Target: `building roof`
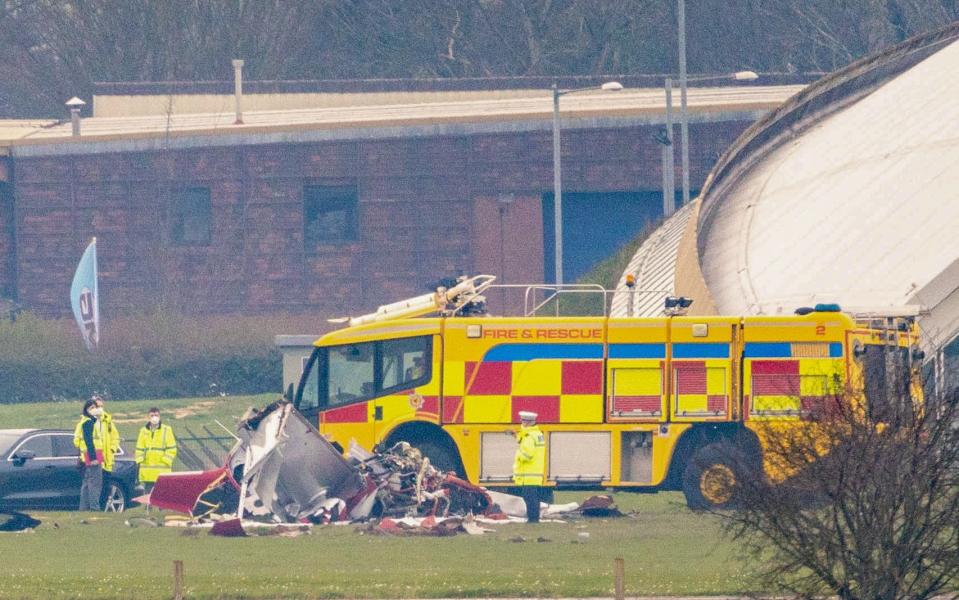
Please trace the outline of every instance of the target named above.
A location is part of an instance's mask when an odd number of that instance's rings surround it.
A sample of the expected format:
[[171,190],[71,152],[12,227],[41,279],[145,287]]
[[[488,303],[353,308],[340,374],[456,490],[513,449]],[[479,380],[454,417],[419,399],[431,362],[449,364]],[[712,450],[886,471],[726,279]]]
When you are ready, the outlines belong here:
[[954,200],[959,185],[959,108],[952,100],[959,91],[959,43],[953,42],[850,105],[824,117],[795,138],[777,146],[736,177],[735,183],[718,192],[713,210],[700,223],[701,267],[713,300],[724,313],[776,313],[819,302],[838,302],[845,306],[900,306],[919,302],[932,309],[959,285],[954,278],[949,290],[927,290],[959,259],[959,203]]
[[[650,273],[674,272],[673,288],[680,294],[697,282],[684,280],[676,266],[691,258],[697,266],[705,299],[691,307],[728,314],[771,314],[792,312],[798,306],[837,301],[847,310],[894,308],[919,304],[927,310],[922,320],[927,345],[946,343],[959,332],[959,203],[955,198],[959,174],[952,166],[959,160],[959,109],[952,100],[959,88],[959,23],[945,29],[918,37],[856,63],[813,84],[753,125],[729,148],[706,180],[691,227],[683,234],[696,242],[681,241],[676,257],[667,251],[643,270]],[[638,281],[638,287],[659,281]],[[650,252],[641,247],[636,255]]]
[[0,119],[0,155],[8,154],[9,143],[15,140],[23,138],[34,132],[42,129],[56,126],[59,122],[55,120],[2,119]]
[[[691,203],[680,208],[643,242],[633,256],[619,281],[611,303],[610,315],[614,317],[641,316],[660,316],[664,310],[664,301],[667,296],[675,295],[675,277],[677,253],[685,230],[693,212]],[[626,275],[633,275],[638,284],[631,291],[626,285]]]
[[[222,112],[125,117],[94,117],[82,119],[80,138],[72,138],[70,122],[30,129],[3,141],[14,155],[67,154],[220,145],[435,135],[549,129],[552,116],[552,95],[547,91],[540,97],[519,97],[369,106],[344,106],[329,108],[249,111],[243,113],[243,124],[236,124],[233,108]],[[606,127],[663,122],[665,105],[664,92],[658,89],[627,89],[617,92],[571,94],[562,98],[561,105],[565,128]],[[739,87],[689,88],[690,121],[754,120],[765,114],[802,89],[802,85],[768,86],[751,85]],[[673,99],[678,109],[678,93]]]

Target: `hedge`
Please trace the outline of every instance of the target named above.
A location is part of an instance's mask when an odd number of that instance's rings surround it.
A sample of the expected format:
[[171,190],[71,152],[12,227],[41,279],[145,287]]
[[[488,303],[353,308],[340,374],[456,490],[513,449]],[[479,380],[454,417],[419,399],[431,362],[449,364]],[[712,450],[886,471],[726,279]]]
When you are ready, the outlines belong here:
[[282,383],[281,355],[272,342],[276,333],[308,333],[316,327],[303,319],[287,317],[188,317],[158,310],[148,314],[115,318],[103,321],[100,347],[94,352],[87,352],[74,321],[66,319],[42,319],[30,313],[22,313],[13,321],[0,321],[0,403],[12,403],[86,398],[95,392],[115,400],[245,394],[281,391]]

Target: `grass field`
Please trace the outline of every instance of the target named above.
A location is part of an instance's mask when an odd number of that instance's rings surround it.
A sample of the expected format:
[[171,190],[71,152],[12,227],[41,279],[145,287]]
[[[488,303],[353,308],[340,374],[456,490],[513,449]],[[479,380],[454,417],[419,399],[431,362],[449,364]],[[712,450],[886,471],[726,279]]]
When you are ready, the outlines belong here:
[[[44,522],[32,533],[0,533],[0,598],[170,598],[173,559],[185,562],[187,592],[189,598],[379,598],[537,596],[605,596],[612,592],[612,560],[620,556],[626,560],[627,594],[662,595],[676,594],[715,595],[747,591],[747,578],[733,545],[723,539],[714,518],[688,512],[679,493],[653,495],[618,493],[615,500],[630,517],[605,520],[582,520],[564,524],[502,525],[493,535],[446,538],[391,538],[361,534],[358,526],[325,527],[298,538],[259,537],[227,539],[170,528],[131,528],[123,524],[128,517],[145,514],[141,507],[120,515],[95,515],[75,513],[32,513]],[[229,427],[250,405],[261,406],[276,398],[273,394],[256,396],[107,402],[126,440],[133,438],[149,406],[158,405],[174,426],[209,424],[216,418]],[[37,427],[72,428],[79,415],[80,403],[0,404],[0,428]],[[583,499],[588,492],[557,493],[557,503]],[[581,544],[581,532],[590,534]],[[513,542],[520,535],[528,541]]]
[[[133,528],[123,525],[126,518],[144,513],[142,507],[121,515],[96,515],[73,513],[33,513],[45,522],[32,533],[0,533],[0,598],[171,598],[172,560],[184,560],[186,589],[188,598],[394,598],[536,596],[609,596],[612,592],[613,558],[625,558],[627,595],[728,594],[747,591],[747,577],[732,545],[722,539],[714,519],[687,511],[679,494],[646,495],[619,493],[614,496],[622,509],[635,512],[626,518],[529,525],[500,525],[494,534],[445,538],[395,538],[361,534],[360,526],[323,527],[297,538],[262,537],[218,538],[203,532],[192,536],[173,528]],[[584,492],[557,494],[558,503],[583,498]],[[589,532],[588,540],[581,542],[580,532]]]
[[[255,396],[232,396],[154,400],[107,401],[106,408],[112,415],[125,440],[135,440],[137,430],[145,423],[147,411],[154,406],[161,409],[164,419],[176,428],[178,425],[199,426],[205,424],[212,424],[214,419],[231,428],[249,406],[262,406],[278,398],[280,394],[263,394]],[[73,429],[79,419],[83,403],[77,402],[51,402],[8,404],[0,404],[0,428],[60,428]]]

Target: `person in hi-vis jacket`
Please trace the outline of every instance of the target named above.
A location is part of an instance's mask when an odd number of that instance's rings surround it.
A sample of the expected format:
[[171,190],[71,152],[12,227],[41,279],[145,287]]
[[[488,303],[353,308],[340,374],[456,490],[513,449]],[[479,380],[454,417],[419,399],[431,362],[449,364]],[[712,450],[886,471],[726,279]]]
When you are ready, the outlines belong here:
[[536,424],[537,414],[529,411],[520,411],[521,428],[517,436],[518,447],[515,455],[513,471],[513,479],[515,484],[520,486],[527,511],[527,519],[529,523],[539,523],[540,505],[543,486],[545,482],[545,464],[546,444],[544,435]]
[[135,453],[135,461],[139,466],[138,479],[148,493],[152,488],[160,474],[171,472],[177,453],[177,443],[172,428],[161,421],[159,408],[151,408],[148,414],[148,421],[140,430],[137,441]]

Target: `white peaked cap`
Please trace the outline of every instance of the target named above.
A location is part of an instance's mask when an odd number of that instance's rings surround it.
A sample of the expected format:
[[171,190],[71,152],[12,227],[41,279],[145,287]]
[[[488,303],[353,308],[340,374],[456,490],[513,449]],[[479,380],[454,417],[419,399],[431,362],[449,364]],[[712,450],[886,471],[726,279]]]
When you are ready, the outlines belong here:
[[529,411],[521,411],[517,414],[519,414],[520,419],[524,421],[533,420],[535,421],[539,415],[537,413]]

